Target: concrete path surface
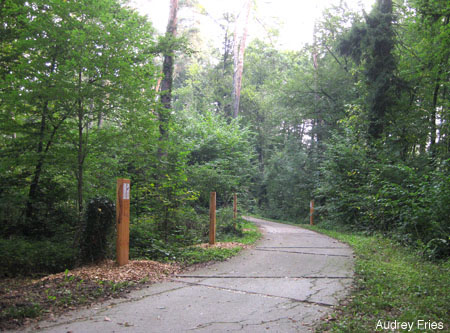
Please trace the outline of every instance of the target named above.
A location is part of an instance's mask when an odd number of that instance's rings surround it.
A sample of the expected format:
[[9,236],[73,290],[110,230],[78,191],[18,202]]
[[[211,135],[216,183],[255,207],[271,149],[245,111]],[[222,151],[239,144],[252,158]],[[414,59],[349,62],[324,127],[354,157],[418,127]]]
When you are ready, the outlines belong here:
[[246,218],[258,225],[263,230],[263,238],[256,246],[225,262],[218,263],[195,271],[182,274],[167,282],[152,285],[148,288],[131,293],[129,299],[115,300],[85,310],[72,312],[55,322],[40,322],[41,332],[71,332],[75,333],[98,332],[227,332],[235,331],[248,332],[310,332],[316,321],[326,314],[348,292],[353,276],[353,254],[348,246],[326,236],[294,226],[275,223],[253,218]]

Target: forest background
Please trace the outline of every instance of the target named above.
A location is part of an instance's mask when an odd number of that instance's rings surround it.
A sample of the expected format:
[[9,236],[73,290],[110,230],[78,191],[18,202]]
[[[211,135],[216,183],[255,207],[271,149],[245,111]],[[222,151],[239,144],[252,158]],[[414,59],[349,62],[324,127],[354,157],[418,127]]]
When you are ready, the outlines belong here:
[[[449,106],[450,3],[438,0],[377,1],[370,13],[351,12],[343,3],[325,11],[314,32],[314,42],[298,51],[278,50],[272,42],[277,36],[272,30],[264,40],[254,40],[247,44],[237,114],[234,107],[235,40],[233,30],[237,15],[228,12],[219,23],[223,29],[223,48],[198,53],[196,28],[179,22],[178,35],[158,35],[148,20],[117,0],[78,1],[60,0],[40,1],[5,0],[1,2],[0,97],[0,251],[3,275],[55,272],[95,259],[89,249],[89,220],[113,220],[116,178],[131,178],[131,255],[136,258],[172,260],[176,248],[202,242],[207,235],[209,191],[217,191],[223,223],[218,232],[231,232],[227,208],[235,191],[241,207],[252,213],[299,223],[307,222],[310,200],[315,198],[318,224],[372,233],[382,233],[405,245],[419,248],[425,258],[436,260],[450,256],[450,119]],[[169,56],[176,57],[171,92],[161,88],[163,60]],[[179,5],[196,7],[194,1],[185,1]],[[113,241],[105,251],[112,254]]]

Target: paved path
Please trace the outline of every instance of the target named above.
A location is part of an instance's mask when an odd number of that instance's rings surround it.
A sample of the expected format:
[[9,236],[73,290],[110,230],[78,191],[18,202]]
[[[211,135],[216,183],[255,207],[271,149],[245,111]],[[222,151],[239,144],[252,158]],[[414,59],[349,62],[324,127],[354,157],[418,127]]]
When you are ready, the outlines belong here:
[[43,322],[41,332],[71,332],[75,333],[96,332],[221,332],[239,331],[244,332],[309,332],[316,321],[332,308],[347,292],[353,278],[353,257],[351,249],[346,245],[326,236],[293,226],[269,222],[253,218],[247,218],[261,227],[264,236],[254,249],[244,251],[239,255],[227,261],[181,275],[168,282],[152,285],[147,289],[133,292],[129,299],[117,300],[86,310],[73,312],[55,322]]

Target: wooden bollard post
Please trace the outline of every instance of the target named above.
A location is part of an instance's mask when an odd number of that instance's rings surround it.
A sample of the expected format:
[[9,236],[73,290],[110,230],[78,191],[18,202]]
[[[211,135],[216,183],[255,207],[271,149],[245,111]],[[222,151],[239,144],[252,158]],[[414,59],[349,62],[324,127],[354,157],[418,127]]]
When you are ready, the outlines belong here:
[[236,219],[237,217],[237,195],[235,192],[234,196],[233,205],[233,218]]
[[233,226],[236,231],[237,229],[237,221],[236,223],[237,215],[237,195],[238,194],[234,193],[233,200],[233,217],[234,221]]
[[216,192],[211,192],[210,195],[210,218],[209,239],[209,244],[214,246],[215,242],[216,230]]
[[310,225],[314,225],[314,200],[311,200],[310,203]]
[[117,182],[116,215],[117,235],[116,246],[116,252],[117,262],[119,266],[127,265],[129,258],[129,239],[130,197],[130,179],[118,179]]

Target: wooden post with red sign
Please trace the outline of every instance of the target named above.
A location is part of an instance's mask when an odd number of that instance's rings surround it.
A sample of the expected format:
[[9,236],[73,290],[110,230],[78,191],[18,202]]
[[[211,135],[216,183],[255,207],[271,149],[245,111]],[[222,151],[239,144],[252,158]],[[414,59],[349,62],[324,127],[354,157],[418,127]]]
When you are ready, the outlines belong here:
[[311,200],[310,203],[310,225],[314,225],[314,200]]
[[216,192],[211,192],[210,195],[210,218],[209,239],[209,244],[214,246],[215,242],[216,230]]
[[116,250],[117,262],[119,266],[127,265],[129,258],[129,235],[130,203],[130,179],[118,179],[117,182],[116,214],[117,235]]

